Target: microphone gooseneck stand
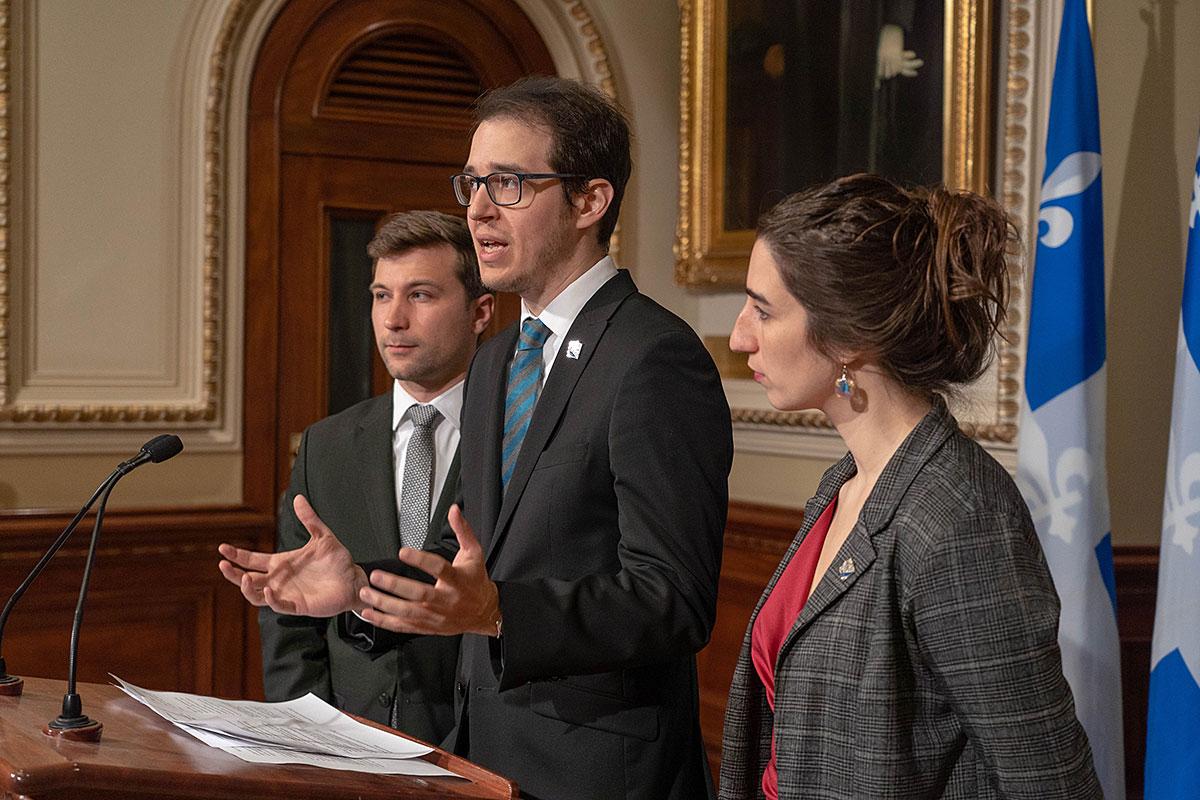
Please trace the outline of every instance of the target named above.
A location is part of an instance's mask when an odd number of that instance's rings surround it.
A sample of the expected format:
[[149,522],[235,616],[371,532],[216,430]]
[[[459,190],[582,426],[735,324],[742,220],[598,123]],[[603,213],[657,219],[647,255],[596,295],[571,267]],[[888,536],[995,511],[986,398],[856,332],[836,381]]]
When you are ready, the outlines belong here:
[[[0,642],[2,642],[5,626],[14,607],[32,583],[41,573],[65,543],[100,495],[111,488],[123,473],[119,466],[99,486],[91,497],[68,524],[9,599],[0,613]],[[23,678],[7,674],[7,667],[4,657],[0,654],[0,696],[19,696],[23,690]]]
[[[79,636],[85,602],[108,498],[119,480],[131,471],[148,462],[159,463],[175,456],[183,449],[182,441],[174,434],[162,434],[144,444],[137,455],[123,462],[102,482],[89,499],[53,542],[9,599],[0,613],[0,643],[9,617],[15,606],[33,582],[44,570],[99,498],[99,503],[73,623],[70,645],[69,680],[61,714],[42,729],[48,735],[90,741],[99,740],[102,725],[83,715],[81,699],[76,691],[76,676]],[[8,674],[4,658],[0,654],[0,696],[17,696],[23,693],[24,679]]]
[[102,487],[73,623],[70,644],[69,675],[60,715],[46,725],[42,730],[46,735],[81,741],[99,741],[103,727],[101,723],[86,716],[83,712],[82,701],[76,690],[76,683],[79,637],[87,594],[108,499],[117,482],[127,473],[147,462],[159,463],[176,455],[184,448],[181,441],[176,435],[164,434],[154,438],[144,445],[138,455],[120,464],[110,478]]
[[83,741],[98,741],[103,728],[102,723],[91,719],[83,713],[82,701],[76,690],[78,643],[85,602],[108,498],[117,481],[113,479],[107,483],[97,509],[91,540],[77,604],[71,633],[68,681],[60,715],[49,723],[42,731],[48,735]]

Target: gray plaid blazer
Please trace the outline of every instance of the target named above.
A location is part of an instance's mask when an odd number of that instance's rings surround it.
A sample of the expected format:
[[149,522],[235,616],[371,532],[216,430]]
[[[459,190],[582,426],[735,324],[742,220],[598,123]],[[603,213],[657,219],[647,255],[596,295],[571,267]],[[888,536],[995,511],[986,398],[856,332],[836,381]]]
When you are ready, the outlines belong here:
[[721,800],[762,798],[761,779],[775,734],[780,798],[1037,798],[1102,798],[1087,739],[1076,717],[1057,642],[1059,602],[1026,506],[1005,469],[960,430],[940,400],[901,445],[879,478],[853,530],[791,629],[776,663],[774,715],[750,660],[750,630],[762,604],[815,520],[856,468],[849,454],[828,470],[805,510],[805,522],[761,597],[746,633],[732,683],[725,721],[719,793]]

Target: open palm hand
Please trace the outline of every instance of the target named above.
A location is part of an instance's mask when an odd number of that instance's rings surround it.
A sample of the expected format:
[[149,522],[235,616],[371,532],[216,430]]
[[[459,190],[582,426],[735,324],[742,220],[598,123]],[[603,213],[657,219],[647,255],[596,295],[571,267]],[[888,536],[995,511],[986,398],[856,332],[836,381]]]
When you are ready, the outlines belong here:
[[361,588],[367,585],[366,575],[354,562],[349,552],[317,515],[303,496],[296,496],[294,506],[297,517],[311,535],[309,541],[300,549],[270,554],[246,550],[222,543],[218,549],[224,559],[218,565],[224,577],[239,587],[244,597],[254,606],[268,606],[278,613],[316,617],[331,617],[348,610],[358,610],[365,606],[358,597]]

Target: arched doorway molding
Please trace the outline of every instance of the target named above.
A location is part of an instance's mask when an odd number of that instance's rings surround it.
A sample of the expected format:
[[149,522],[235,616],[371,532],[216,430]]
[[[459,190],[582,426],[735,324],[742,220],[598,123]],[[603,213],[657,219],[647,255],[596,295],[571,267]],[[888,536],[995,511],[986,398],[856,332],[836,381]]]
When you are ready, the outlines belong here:
[[[196,336],[202,341],[201,379],[223,408],[224,430],[213,437],[227,444],[241,444],[237,430],[242,414],[242,396],[245,263],[245,229],[248,102],[254,61],[272,23],[288,0],[208,0],[196,8],[178,71],[182,77],[180,125],[180,249],[184,258],[199,259],[196,269],[201,324]],[[542,36],[559,74],[595,84],[618,101],[617,82],[602,33],[583,0],[514,0]]]

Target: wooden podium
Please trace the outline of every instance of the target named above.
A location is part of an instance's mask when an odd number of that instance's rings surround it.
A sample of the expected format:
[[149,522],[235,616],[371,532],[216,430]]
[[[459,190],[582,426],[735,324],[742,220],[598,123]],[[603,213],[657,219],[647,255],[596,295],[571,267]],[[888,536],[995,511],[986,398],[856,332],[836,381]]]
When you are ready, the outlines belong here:
[[24,695],[0,698],[0,789],[3,797],[23,800],[169,798],[284,798],[295,800],[351,798],[401,800],[412,798],[460,798],[465,799],[518,798],[516,784],[458,757],[437,749],[423,758],[457,774],[462,779],[367,774],[297,765],[261,765],[248,763],[191,737],[111,685],[78,684],[86,714],[104,725],[99,743],[76,742],[46,736],[41,729],[59,713],[66,682],[26,677]]

